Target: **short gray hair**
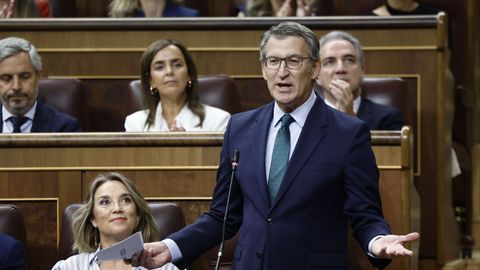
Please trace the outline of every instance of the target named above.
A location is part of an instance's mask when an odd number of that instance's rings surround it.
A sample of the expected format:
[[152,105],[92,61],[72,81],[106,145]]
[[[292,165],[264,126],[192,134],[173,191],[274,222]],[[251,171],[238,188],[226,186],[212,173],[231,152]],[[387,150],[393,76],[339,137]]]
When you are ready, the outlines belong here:
[[309,56],[313,59],[318,60],[319,56],[319,44],[318,39],[314,32],[305,26],[295,22],[287,21],[271,27],[268,31],[263,34],[260,45],[260,61],[264,61],[266,56],[265,47],[271,36],[278,38],[284,38],[292,36],[295,37],[299,37],[304,39],[309,49]]
[[42,69],[42,65],[41,58],[36,49],[30,42],[24,39],[16,37],[10,37],[0,40],[0,62],[7,58],[23,52],[28,53],[29,57],[36,72],[40,72]]
[[321,37],[319,43],[320,44],[319,48],[321,49],[323,46],[332,41],[339,40],[344,40],[352,44],[356,52],[356,55],[361,64],[362,67],[366,66],[365,65],[365,60],[361,43],[360,44],[359,40],[352,35],[346,32],[342,31],[332,31],[327,34]]

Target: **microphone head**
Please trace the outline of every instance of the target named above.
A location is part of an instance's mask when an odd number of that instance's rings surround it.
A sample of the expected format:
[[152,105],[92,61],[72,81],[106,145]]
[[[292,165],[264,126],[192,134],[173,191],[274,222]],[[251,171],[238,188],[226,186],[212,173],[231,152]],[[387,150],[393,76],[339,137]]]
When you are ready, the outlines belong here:
[[239,159],[239,156],[240,154],[238,149],[235,149],[233,155],[232,159],[232,163],[238,163]]

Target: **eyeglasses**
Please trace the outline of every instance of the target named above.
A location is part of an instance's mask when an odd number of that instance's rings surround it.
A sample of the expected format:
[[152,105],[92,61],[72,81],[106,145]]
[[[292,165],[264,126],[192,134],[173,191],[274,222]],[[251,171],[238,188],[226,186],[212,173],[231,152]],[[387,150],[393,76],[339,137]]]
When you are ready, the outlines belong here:
[[281,66],[282,61],[285,61],[285,64],[287,68],[292,70],[301,68],[303,61],[307,59],[312,60],[316,60],[310,57],[292,56],[287,58],[270,57],[266,57],[264,61],[265,67],[272,70],[277,69]]

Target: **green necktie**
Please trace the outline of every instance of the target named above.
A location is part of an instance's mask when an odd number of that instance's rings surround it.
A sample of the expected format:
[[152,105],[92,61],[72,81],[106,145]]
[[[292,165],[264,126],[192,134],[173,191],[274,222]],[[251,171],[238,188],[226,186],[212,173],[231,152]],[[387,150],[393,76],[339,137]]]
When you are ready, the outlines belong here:
[[284,176],[286,169],[288,165],[290,150],[290,136],[289,125],[294,121],[293,117],[289,114],[284,114],[281,119],[281,126],[277,133],[273,148],[272,157],[269,175],[268,185],[270,196],[270,200],[272,203],[276,196]]

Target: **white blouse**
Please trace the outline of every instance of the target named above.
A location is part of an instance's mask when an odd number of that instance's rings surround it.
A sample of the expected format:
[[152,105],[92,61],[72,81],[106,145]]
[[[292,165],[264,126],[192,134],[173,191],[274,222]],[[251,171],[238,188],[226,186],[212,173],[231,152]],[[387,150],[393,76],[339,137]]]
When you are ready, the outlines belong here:
[[[100,268],[96,261],[96,255],[98,251],[88,253],[82,253],[75,255],[71,256],[65,260],[58,261],[53,267],[52,270],[100,270]],[[168,262],[167,264],[160,268],[155,268],[158,270],[179,270],[176,266]],[[142,270],[147,269],[142,267],[133,267],[132,270]]]
[[[202,126],[196,126],[200,123],[200,118],[190,110],[186,104],[175,118],[176,126],[183,128],[187,131],[225,131],[228,122],[230,118],[230,114],[227,112],[218,108],[203,104],[205,111],[205,118]],[[154,124],[148,128],[145,125],[149,110],[143,110],[135,112],[127,116],[125,122],[124,127],[127,132],[158,131],[168,131],[170,130],[166,121],[163,117],[161,102],[158,103]]]

